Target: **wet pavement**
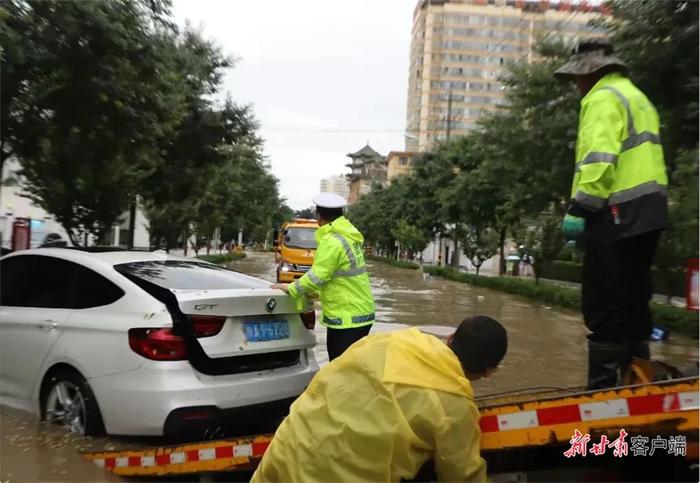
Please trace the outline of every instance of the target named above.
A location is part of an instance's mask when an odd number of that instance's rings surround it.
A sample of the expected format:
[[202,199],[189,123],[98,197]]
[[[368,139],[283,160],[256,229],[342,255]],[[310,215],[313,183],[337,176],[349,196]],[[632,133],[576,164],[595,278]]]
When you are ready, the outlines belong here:
[[[586,331],[578,312],[550,307],[524,298],[432,277],[419,271],[395,268],[381,263],[369,263],[377,309],[377,321],[371,332],[391,330],[407,326],[416,326],[441,338],[446,338],[465,316],[477,314],[488,315],[500,321],[507,328],[509,335],[508,353],[499,369],[491,378],[474,382],[474,388],[478,396],[525,388],[579,386],[585,384],[586,362]],[[118,481],[99,468],[83,460],[79,451],[99,451],[154,444],[152,440],[113,438],[82,438],[67,433],[61,429],[38,422],[34,416],[0,405],[0,482],[49,481]],[[698,360],[698,344],[695,340],[672,335],[668,342],[652,343],[652,357],[680,366],[690,360]],[[250,253],[246,259],[231,263],[230,268],[274,282],[275,274],[272,254]],[[324,328],[317,324],[316,331],[318,343],[315,352],[320,364],[327,363]]]

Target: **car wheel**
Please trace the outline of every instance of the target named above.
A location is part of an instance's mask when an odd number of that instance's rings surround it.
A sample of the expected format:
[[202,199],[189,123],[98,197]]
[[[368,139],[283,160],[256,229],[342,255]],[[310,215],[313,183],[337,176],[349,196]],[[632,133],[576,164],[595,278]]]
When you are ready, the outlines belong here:
[[86,381],[79,373],[69,370],[62,370],[54,373],[46,385],[42,398],[42,418],[50,423],[62,426],[71,432],[82,435],[95,436],[104,432],[101,416],[93,393]]

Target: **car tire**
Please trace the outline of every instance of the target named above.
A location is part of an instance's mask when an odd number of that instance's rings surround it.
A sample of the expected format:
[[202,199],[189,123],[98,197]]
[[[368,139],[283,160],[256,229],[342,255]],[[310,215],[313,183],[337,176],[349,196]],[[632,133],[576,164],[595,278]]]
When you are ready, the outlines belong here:
[[68,431],[85,436],[97,436],[105,433],[101,414],[95,396],[84,377],[76,371],[68,369],[60,369],[52,374],[45,384],[41,394],[41,420],[64,426]]

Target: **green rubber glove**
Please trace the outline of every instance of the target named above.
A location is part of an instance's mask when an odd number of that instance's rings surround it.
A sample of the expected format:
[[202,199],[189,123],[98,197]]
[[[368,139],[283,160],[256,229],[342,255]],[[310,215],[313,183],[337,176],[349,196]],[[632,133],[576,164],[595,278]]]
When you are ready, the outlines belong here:
[[562,225],[562,231],[567,241],[573,241],[577,239],[583,232],[585,227],[585,221],[583,218],[570,215],[566,215],[563,220]]

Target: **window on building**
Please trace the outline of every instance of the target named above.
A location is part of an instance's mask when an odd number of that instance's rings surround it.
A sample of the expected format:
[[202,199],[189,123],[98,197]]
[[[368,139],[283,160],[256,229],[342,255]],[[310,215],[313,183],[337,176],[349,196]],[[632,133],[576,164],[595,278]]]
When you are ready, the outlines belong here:
[[399,160],[399,165],[404,166],[408,164],[408,159],[405,157],[400,157]]

